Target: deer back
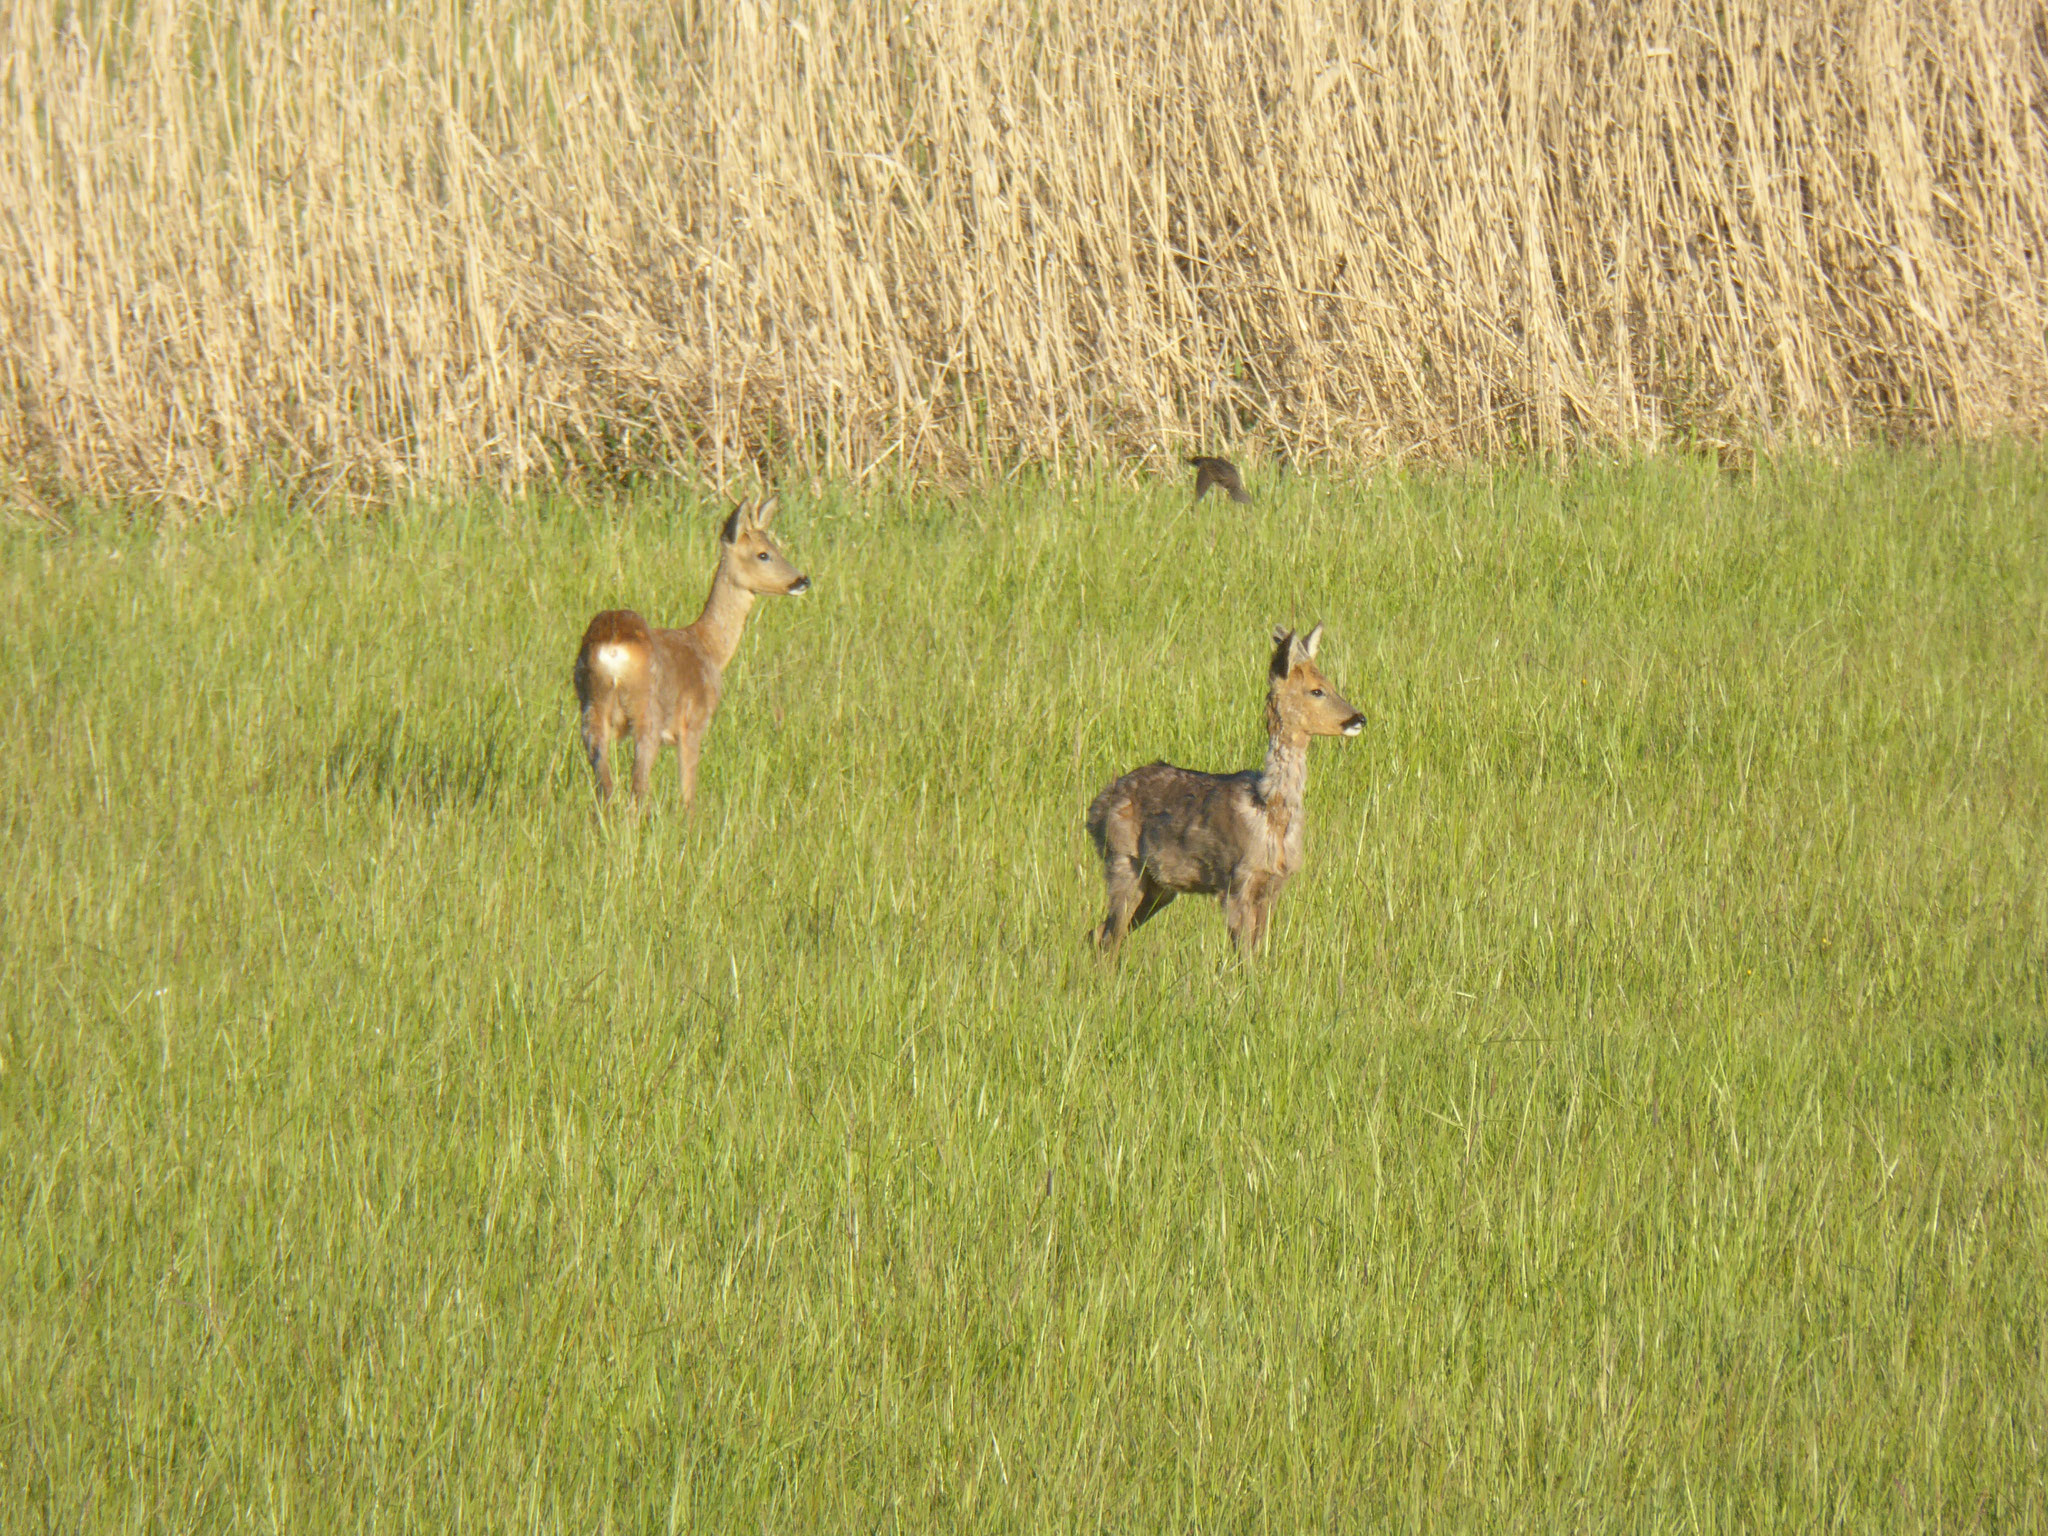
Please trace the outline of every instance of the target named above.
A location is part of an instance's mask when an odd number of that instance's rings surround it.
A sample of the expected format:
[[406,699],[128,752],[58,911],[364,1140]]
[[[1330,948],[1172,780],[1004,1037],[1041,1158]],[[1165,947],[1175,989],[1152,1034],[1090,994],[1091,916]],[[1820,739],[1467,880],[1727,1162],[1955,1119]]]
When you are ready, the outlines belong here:
[[1221,893],[1247,871],[1271,864],[1275,851],[1258,793],[1258,773],[1209,774],[1158,762],[1125,775],[1103,790],[1089,814],[1088,827],[1103,858],[1118,854],[1135,858],[1153,880],[1168,889],[1188,893]]

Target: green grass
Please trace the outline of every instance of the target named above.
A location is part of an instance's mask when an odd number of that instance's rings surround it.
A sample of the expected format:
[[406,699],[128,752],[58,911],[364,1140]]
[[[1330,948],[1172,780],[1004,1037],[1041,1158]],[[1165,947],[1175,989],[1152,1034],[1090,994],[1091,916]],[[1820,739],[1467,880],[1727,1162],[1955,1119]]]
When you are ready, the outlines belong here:
[[[435,506],[351,526],[253,514],[221,529],[6,536],[0,817],[0,1524],[9,1529],[1086,1530],[2027,1530],[2048,1527],[2048,702],[2048,455],[2020,449],[1784,465],[1735,481],[1688,462],[1446,478],[1272,481],[1256,508],[1106,488],[1025,487],[947,502],[787,498],[778,529],[815,592],[755,609],[686,819],[665,756],[653,815],[597,823],[573,729],[568,665],[589,612],[623,600],[668,623],[694,616],[712,561],[712,509]],[[1256,764],[1267,628],[1324,619],[1323,665],[1370,724],[1312,752],[1308,865],[1279,902],[1267,954],[1239,964],[1212,902],[1181,901],[1103,967],[1082,946],[1102,899],[1080,812],[1112,774],[1157,756],[1216,770]]]

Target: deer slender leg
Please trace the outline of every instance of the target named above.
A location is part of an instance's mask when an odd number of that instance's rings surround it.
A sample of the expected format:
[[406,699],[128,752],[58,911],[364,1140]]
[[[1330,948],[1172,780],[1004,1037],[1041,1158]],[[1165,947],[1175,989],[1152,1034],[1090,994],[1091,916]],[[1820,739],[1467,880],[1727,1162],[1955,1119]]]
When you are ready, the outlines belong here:
[[697,789],[699,760],[704,729],[700,726],[696,729],[685,733],[677,742],[677,751],[683,804],[686,810],[692,804]]
[[1160,886],[1148,876],[1141,876],[1142,898],[1128,925],[1132,930],[1143,925],[1173,901],[1178,893]]
[[582,740],[595,777],[597,798],[601,802],[609,799],[613,790],[613,778],[608,759],[610,740],[596,709],[594,705],[585,709],[582,716]]
[[1251,906],[1248,919],[1248,936],[1245,942],[1246,954],[1255,953],[1262,946],[1271,910],[1272,895],[1269,891],[1260,893]]
[[1099,948],[1106,952],[1114,950],[1133,924],[1134,915],[1145,897],[1144,886],[1134,861],[1126,857],[1113,856],[1105,861],[1105,879],[1109,901],[1108,913],[1094,935]]
[[660,736],[655,730],[650,729],[636,735],[632,787],[636,801],[645,802],[649,789],[652,770],[661,746]]
[[1241,952],[1248,956],[1256,950],[1264,931],[1267,913],[1274,893],[1269,883],[1260,877],[1252,876],[1235,885],[1223,895],[1222,902],[1227,928]]

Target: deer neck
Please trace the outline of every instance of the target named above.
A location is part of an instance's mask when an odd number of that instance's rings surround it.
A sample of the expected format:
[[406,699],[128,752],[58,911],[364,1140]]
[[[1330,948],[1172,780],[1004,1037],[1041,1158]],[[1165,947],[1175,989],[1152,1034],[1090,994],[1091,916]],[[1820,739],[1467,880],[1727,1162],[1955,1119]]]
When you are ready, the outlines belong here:
[[1259,786],[1261,798],[1271,811],[1283,811],[1290,817],[1298,817],[1305,789],[1309,735],[1301,726],[1284,723],[1270,704],[1267,715],[1269,747]]
[[755,595],[735,582],[728,572],[726,562],[722,559],[702,610],[690,629],[705,653],[722,672],[737,650],[746,618],[755,600]]

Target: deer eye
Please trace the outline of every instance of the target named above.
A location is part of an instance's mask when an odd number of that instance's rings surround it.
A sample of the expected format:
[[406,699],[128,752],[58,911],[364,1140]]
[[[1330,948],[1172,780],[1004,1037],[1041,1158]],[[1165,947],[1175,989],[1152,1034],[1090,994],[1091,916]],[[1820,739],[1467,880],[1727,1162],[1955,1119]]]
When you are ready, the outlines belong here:
[[757,559],[764,562],[769,560],[770,556],[769,552],[764,550],[758,553]]
[[1310,696],[1319,698],[1324,697],[1324,690],[1320,688],[1310,689]]

